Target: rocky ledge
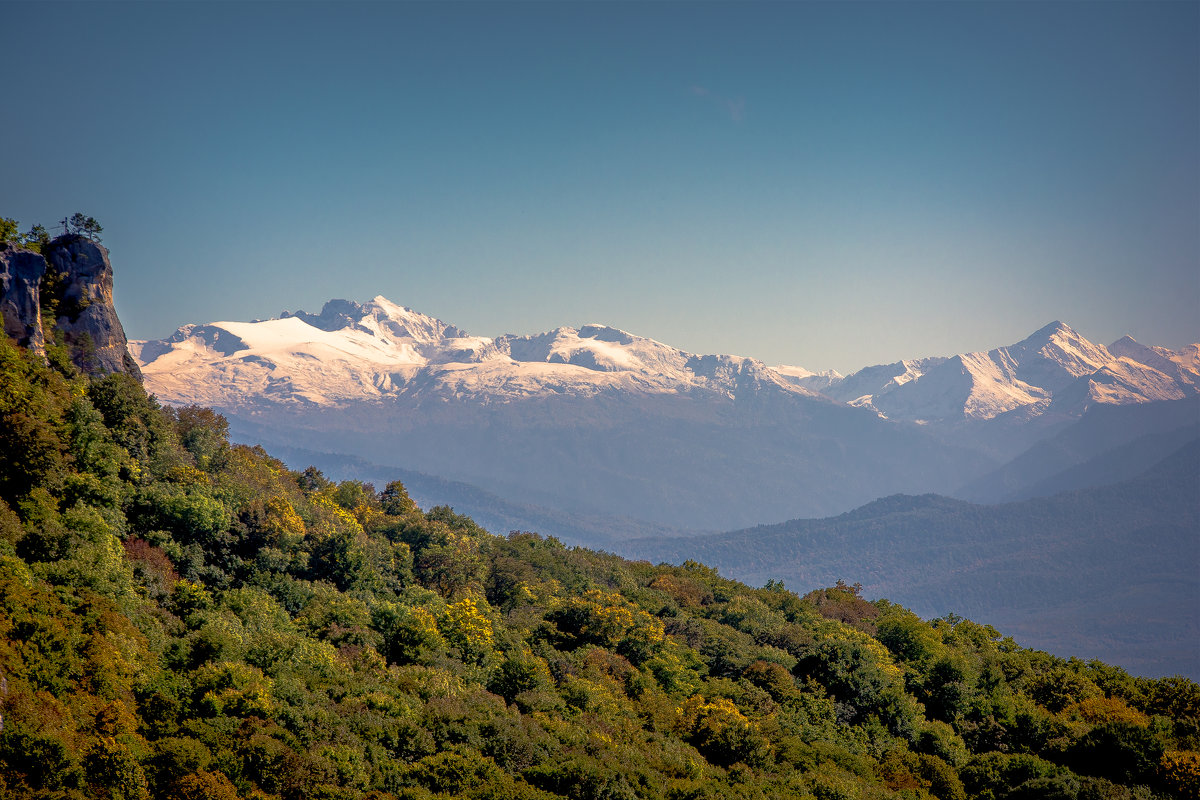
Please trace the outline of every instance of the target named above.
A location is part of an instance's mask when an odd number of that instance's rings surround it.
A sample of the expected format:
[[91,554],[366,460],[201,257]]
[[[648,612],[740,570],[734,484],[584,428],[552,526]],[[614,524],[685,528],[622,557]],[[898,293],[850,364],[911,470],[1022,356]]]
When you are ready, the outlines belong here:
[[107,248],[81,235],[66,235],[50,241],[43,249],[45,255],[9,244],[0,244],[0,310],[3,315],[5,333],[36,352],[44,354],[45,336],[42,325],[42,307],[51,304],[56,312],[55,326],[62,332],[72,360],[79,368],[91,374],[122,372],[141,378],[140,369],[128,351],[126,336],[113,305],[113,272]]

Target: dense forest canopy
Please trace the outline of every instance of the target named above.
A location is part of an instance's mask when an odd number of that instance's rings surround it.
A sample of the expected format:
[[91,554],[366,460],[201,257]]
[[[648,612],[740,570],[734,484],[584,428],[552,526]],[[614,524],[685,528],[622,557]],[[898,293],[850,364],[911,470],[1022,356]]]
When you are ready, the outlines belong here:
[[1184,678],[1144,679],[1098,662],[1066,660],[1023,648],[992,628],[952,616],[927,622],[888,601],[868,602],[845,583],[799,595],[774,582],[758,589],[724,579],[702,564],[654,565],[573,547],[525,531],[495,537],[445,506],[421,511],[400,484],[331,483],[316,469],[293,473],[261,449],[229,444],[225,419],[206,408],[162,408],[130,375],[81,375],[48,334],[46,359],[0,340],[0,796],[16,798],[578,798],[1105,798],[1200,797],[1200,687]]

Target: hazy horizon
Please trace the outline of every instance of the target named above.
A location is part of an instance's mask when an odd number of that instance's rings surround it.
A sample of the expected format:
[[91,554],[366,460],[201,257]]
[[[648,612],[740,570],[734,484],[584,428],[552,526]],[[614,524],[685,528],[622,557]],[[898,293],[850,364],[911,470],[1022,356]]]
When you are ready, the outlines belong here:
[[17,32],[0,57],[16,96],[0,140],[0,215],[46,224],[78,210],[99,218],[116,267],[116,302],[130,338],[162,338],[184,323],[265,318],[343,298],[363,301],[378,294],[486,337],[601,322],[698,353],[736,353],[772,363],[848,372],[872,364],[1010,345],[1057,318],[1102,345],[1124,336],[1175,348],[1200,339],[1200,10],[1195,3],[395,4],[17,3],[0,5],[0,25]]

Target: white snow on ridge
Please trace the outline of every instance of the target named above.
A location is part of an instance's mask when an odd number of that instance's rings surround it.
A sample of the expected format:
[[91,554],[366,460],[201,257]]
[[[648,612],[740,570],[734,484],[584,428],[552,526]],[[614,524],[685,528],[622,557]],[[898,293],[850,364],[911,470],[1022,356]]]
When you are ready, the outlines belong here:
[[652,372],[678,379],[683,377],[682,371],[687,359],[687,354],[659,342],[605,326],[590,324],[578,329],[566,327],[531,336],[504,335],[496,340],[497,348],[518,362],[531,362],[538,361],[576,365],[597,371],[608,372],[633,371]]
[[770,368],[783,380],[805,389],[816,392],[821,392],[843,380],[844,376],[835,370],[825,370],[817,372],[813,372],[802,367],[789,365],[778,365]]
[[1194,343],[1185,346],[1178,351],[1174,351],[1170,359],[1184,368],[1194,373],[1200,374],[1200,343]]
[[972,380],[971,387],[962,411],[967,418],[989,419],[1019,407],[1034,405],[1048,399],[1049,393],[1045,390],[1019,380],[1016,376],[1018,365],[1006,351],[992,351],[988,353],[971,353],[960,357]]
[[1200,385],[1200,345],[1191,344],[1176,352],[1164,347],[1143,345],[1130,337],[1126,336],[1109,346],[1110,352],[1117,356],[1145,366],[1171,377],[1180,385],[1195,388]]
[[1004,352],[1016,366],[1016,375],[1022,380],[1052,392],[1067,386],[1075,379],[1094,372],[1113,360],[1114,356],[1103,346],[1090,342],[1063,323],[1057,321],[1046,326],[1020,342],[991,352]]
[[1122,357],[1110,363],[1088,377],[1091,398],[1096,402],[1114,404],[1142,403],[1157,400],[1170,400],[1183,399],[1186,395],[1184,390],[1173,380],[1165,374],[1138,362]]
[[1049,406],[1074,414],[1094,403],[1141,403],[1200,394],[1200,345],[1177,351],[1142,345],[1127,337],[1107,348],[1090,342],[1060,322],[1051,323],[1018,343],[986,352],[910,360],[870,367],[844,377],[833,370],[817,373],[795,366],[770,367],[747,357],[690,354],[660,342],[599,324],[559,328],[539,334],[479,337],[378,296],[365,304],[331,299],[318,315],[299,312],[264,321],[185,325],[167,339],[129,343],[152,392],[165,402],[235,408],[262,402],[327,406],[408,396],[488,402],[561,395],[714,393],[727,399],[768,392],[826,398],[869,409],[886,418],[927,423],[990,419],[1018,408],[1041,414]]
[[815,373],[799,366],[783,365],[777,365],[771,368],[777,372],[789,378],[799,379],[815,377],[822,373]]
[[[990,419],[1022,407],[1037,415],[1052,406],[1077,414],[1092,403],[1121,404],[1176,399],[1198,392],[1200,372],[1186,367],[1193,352],[1200,366],[1200,347],[1190,346],[1177,354],[1164,348],[1147,348],[1127,339],[1114,344],[1115,352],[1091,342],[1061,322],[1053,322],[1016,344],[985,352],[962,354],[949,359],[926,359],[864,368],[824,390],[830,396],[855,405],[869,404],[888,418],[922,422]],[[1140,363],[1117,357],[1128,354],[1134,356]]]
[[889,382],[889,386],[898,387],[920,378],[925,374],[925,363],[914,361],[905,360],[900,362],[905,371],[897,375],[893,376]]
[[472,336],[440,321],[377,297],[364,305],[338,299],[327,303],[320,314],[296,313],[258,322],[222,322],[180,328],[171,338],[130,344],[152,391],[168,403],[197,403],[236,408],[264,398],[275,402],[332,405],[361,400],[380,400],[405,394],[460,399],[478,398],[515,399],[545,394],[589,396],[608,391],[646,394],[709,390],[731,398],[748,379],[755,386],[770,384],[787,393],[812,396],[814,392],[790,382],[753,359],[722,357],[719,363],[610,327],[593,324],[577,329],[566,327],[531,336],[506,335],[496,339]]

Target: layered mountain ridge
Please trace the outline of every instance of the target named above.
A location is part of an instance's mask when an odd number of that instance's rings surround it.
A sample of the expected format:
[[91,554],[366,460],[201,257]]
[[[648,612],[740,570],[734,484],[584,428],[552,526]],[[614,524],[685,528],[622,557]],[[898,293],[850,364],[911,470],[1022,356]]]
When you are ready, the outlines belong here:
[[772,367],[752,357],[696,354],[607,325],[590,324],[527,335],[474,336],[449,323],[377,297],[365,303],[333,299],[317,314],[299,311],[268,320],[187,325],[165,340],[130,343],[151,391],[168,404],[213,406],[249,441],[266,442],[418,472],[567,514],[598,517],[621,507],[622,515],[658,526],[713,531],[791,518],[827,516],[896,492],[953,494],[1094,407],[1150,403],[1195,395],[1200,378],[1189,352],[1137,347],[1123,340],[1116,352],[1090,342],[1062,323],[1054,323],[1013,345],[982,353],[916,359],[865,368],[847,376],[790,366]]
[[495,403],[549,393],[586,397],[609,390],[649,394],[712,391],[732,396],[747,388],[768,385],[784,393],[815,394],[755,360],[733,356],[699,356],[614,328],[598,324],[559,328],[535,335],[506,335],[494,338],[471,336],[454,326],[395,304],[380,296],[364,304],[335,299],[327,303],[320,314],[286,313],[275,319],[247,323],[225,322],[184,326],[166,340],[133,343],[134,351],[145,366],[154,391],[166,400],[232,407],[259,397],[322,405],[408,394],[419,399],[472,397]]
[[930,422],[991,419],[1015,411],[1036,416],[1048,411],[1075,417],[1094,404],[1128,404],[1180,399],[1200,393],[1200,349],[1195,344],[1177,352],[1123,338],[1109,348],[1089,341],[1062,322],[1053,322],[1016,344],[987,351],[909,360],[867,367],[845,377],[833,371],[817,373],[795,366],[769,367],[757,359],[728,355],[697,355],[608,326],[563,327],[534,335],[472,336],[452,325],[378,297],[364,304],[331,299],[319,314],[285,312],[278,319],[250,322],[222,322],[184,326],[168,339],[130,343],[156,393],[170,402],[198,403],[231,408],[265,399],[280,403],[331,405],[409,395],[415,399],[470,400],[498,403],[548,394],[586,397],[605,392],[645,394],[717,393],[733,399],[762,391],[824,398],[868,409],[888,419]]
[[362,304],[334,300],[318,314],[297,313],[257,322],[222,322],[183,327],[168,339],[131,345],[145,368],[147,387],[167,404],[198,404],[218,408],[249,441],[285,443],[299,449],[351,456],[475,486],[517,501],[584,515],[608,514],[619,506],[625,515],[660,525],[709,530],[807,514],[836,513],[887,492],[953,487],[963,474],[976,475],[995,465],[976,454],[820,395],[753,358],[696,354],[604,325],[559,328],[539,334],[479,337],[381,298]]
[[987,351],[960,354],[947,358],[928,358],[866,368],[830,385],[824,392],[835,399],[874,409],[884,417],[917,421],[949,421],[957,419],[991,419],[1018,409],[1035,416],[1049,410],[1076,417],[1095,404],[1121,404],[1176,400],[1197,394],[1198,365],[1191,353],[1195,345],[1180,351],[1147,347],[1127,336],[1113,344],[1115,350],[1090,342],[1065,324],[1056,320],[1016,344]]
[[[983,352],[910,359],[841,376],[730,355],[698,355],[603,324],[563,327],[537,334],[482,337],[379,297],[366,303],[332,300],[318,313],[294,312],[270,320],[186,325],[166,340],[130,343],[151,391],[170,404],[198,403],[222,411],[242,441],[287,445],[301,467],[314,460],[337,477],[412,478],[431,504],[449,502],[500,530],[530,530],[640,556],[652,535],[654,558],[703,551],[706,542],[729,545],[716,564],[753,578],[814,579],[795,564],[821,565],[824,582],[845,575],[889,590],[933,614],[952,606],[1020,626],[1023,633],[1063,652],[1115,653],[1149,671],[1194,667],[1194,659],[1167,646],[1168,632],[1195,628],[1194,615],[1156,622],[1155,575],[1171,577],[1166,594],[1195,598],[1195,459],[1140,476],[1181,447],[1194,455],[1200,414],[1200,347],[1171,350],[1123,338],[1108,346],[1092,343],[1063,323],[1053,322],[1014,344]],[[1053,586],[1064,567],[1089,578],[1086,608],[1132,608],[1117,640],[1093,651],[1061,632],[1075,630],[1097,635],[1113,626],[1060,600],[1001,615],[1030,584]],[[1019,500],[1005,506],[974,506],[945,498],[914,510],[893,496],[931,493],[984,501]],[[745,529],[783,519],[786,540],[760,542]],[[883,574],[910,556],[899,574],[935,587],[932,595]],[[917,568],[941,552],[933,573]],[[688,534],[739,529],[713,538]],[[1028,619],[1051,619],[1041,630]]]
[[791,521],[714,535],[685,538],[661,537],[623,542],[620,552],[627,557],[677,563],[693,558],[754,585],[773,579],[797,586],[819,585],[850,576],[863,584],[866,594],[890,597],[930,617],[950,610],[1020,631],[1024,640],[1053,651],[1110,658],[1151,674],[1200,674],[1200,580],[1195,566],[1200,562],[1200,501],[1196,489],[1200,466],[1200,442],[1193,427],[1182,447],[1164,440],[1156,455],[1117,481],[999,505],[977,505],[936,495],[885,497],[837,517]]

